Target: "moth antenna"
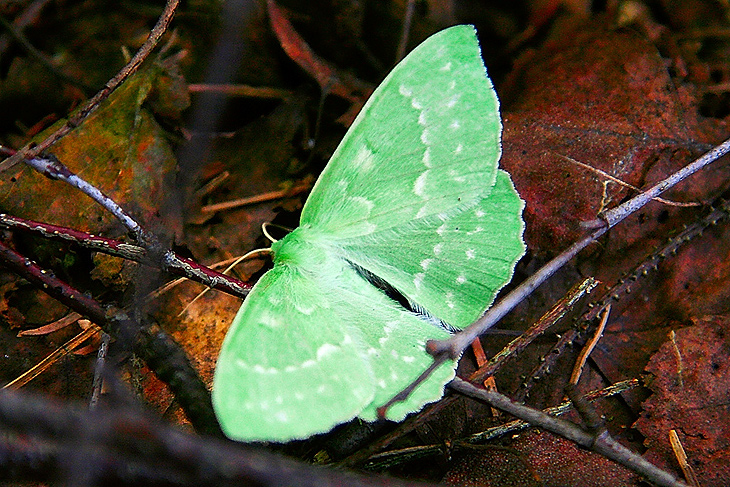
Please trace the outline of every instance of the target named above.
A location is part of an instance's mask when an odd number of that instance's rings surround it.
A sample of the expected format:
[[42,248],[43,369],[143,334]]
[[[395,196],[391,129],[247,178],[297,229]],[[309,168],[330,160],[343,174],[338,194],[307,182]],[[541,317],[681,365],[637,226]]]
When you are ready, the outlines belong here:
[[270,223],[271,222],[266,222],[262,224],[262,231],[264,235],[269,241],[273,243],[279,240],[275,238],[268,232],[268,227],[275,227],[279,229],[283,230],[288,233],[294,230],[292,229],[281,225]]

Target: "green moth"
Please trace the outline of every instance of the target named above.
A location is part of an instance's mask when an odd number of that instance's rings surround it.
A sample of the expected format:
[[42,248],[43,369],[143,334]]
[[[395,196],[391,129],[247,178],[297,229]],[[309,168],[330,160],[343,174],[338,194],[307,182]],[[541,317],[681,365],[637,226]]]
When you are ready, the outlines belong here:
[[[499,169],[501,126],[497,97],[485,69],[473,26],[456,26],[437,33],[422,43],[397,65],[370,97],[319,178],[303,208],[299,227],[271,247],[274,265],[255,286],[240,309],[224,341],[214,376],[213,405],[224,432],[231,438],[244,441],[289,441],[328,431],[336,425],[358,417],[366,421],[376,421],[376,409],[419,376],[433,361],[424,348],[426,340],[446,338],[450,329],[461,329],[478,318],[492,302],[497,291],[510,280],[516,262],[524,254],[522,203],[507,173]],[[445,384],[455,376],[455,362],[444,363],[404,401],[387,410],[387,418],[396,421],[442,397]],[[383,281],[403,297],[398,302],[382,289]]]

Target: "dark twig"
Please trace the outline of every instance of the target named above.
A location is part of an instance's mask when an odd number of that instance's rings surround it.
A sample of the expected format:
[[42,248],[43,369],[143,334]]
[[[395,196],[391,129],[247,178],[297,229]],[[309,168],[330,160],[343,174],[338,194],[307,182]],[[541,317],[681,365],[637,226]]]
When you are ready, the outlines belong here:
[[144,247],[98,236],[66,227],[58,226],[19,218],[5,214],[0,214],[0,227],[12,230],[29,232],[51,239],[75,243],[86,249],[120,257],[160,268],[160,269],[201,283],[207,286],[238,297],[244,298],[251,289],[251,285],[235,278],[218,272],[189,259],[182,257],[171,251],[165,251],[161,259],[153,259]]
[[[606,292],[595,304],[591,304],[589,310],[577,321],[585,323],[590,323],[600,315],[611,303],[618,302],[622,296],[630,294],[632,288],[638,280],[656,268],[661,261],[676,253],[682,246],[701,234],[707,228],[730,216],[730,203],[722,202],[718,207],[714,209],[707,215],[689,226],[679,234],[669,239],[667,243],[657,250]],[[546,354],[540,364],[528,374],[526,379],[515,399],[523,399],[535,381],[540,379],[552,369],[565,348],[574,342],[582,333],[582,329],[571,329],[564,333],[550,352]]]
[[696,160],[640,194],[617,207],[607,211],[602,216],[602,220],[594,222],[593,226],[601,225],[589,235],[575,243],[540,269],[487,311],[483,316],[470,326],[446,340],[428,342],[427,349],[433,355],[446,354],[453,358],[459,357],[472,341],[491,327],[535,290],[540,285],[582,250],[631,214],[673,186],[726,154],[730,151],[730,138]]
[[587,278],[575,286],[546,313],[525,332],[511,342],[469,377],[469,382],[480,383],[487,377],[493,375],[509,357],[512,357],[524,350],[532,341],[561,319],[567,312],[571,310],[580,299],[592,291],[598,283],[594,278]]
[[[41,13],[43,9],[51,0],[34,0],[19,14],[13,20],[12,25],[18,32],[22,32],[24,28],[34,23]],[[2,58],[6,51],[10,43],[7,35],[0,35],[0,58]]]
[[514,402],[502,394],[478,388],[472,384],[457,378],[449,384],[450,388],[486,403],[534,425],[574,442],[587,449],[600,454],[626,467],[658,485],[666,487],[689,487],[669,473],[656,467],[639,455],[631,451],[613,439],[605,430],[597,435],[592,434],[571,422],[548,415],[538,410]]
[[213,411],[210,396],[205,386],[184,352],[176,342],[158,327],[147,325],[143,326],[131,320],[123,311],[102,307],[98,302],[75,289],[43,269],[36,264],[0,242],[0,263],[66,306],[87,317],[94,323],[116,338],[117,342],[140,355],[160,379],[168,384],[173,393],[198,431],[205,432],[209,434],[222,435]]
[[29,144],[25,146],[15,154],[0,163],[0,172],[4,171],[24,160],[33,159],[37,157],[76,127],[80,125],[88,116],[98,108],[101,103],[133,73],[135,72],[156,46],[168,27],[180,0],[167,0],[165,7],[156,24],[151,31],[146,41],[132,58],[114,77],[109,80],[101,90],[73,115],[69,117],[65,124],[38,144]]
[[[490,428],[484,431],[472,435],[456,443],[484,444],[488,441],[511,434],[517,433],[531,427],[531,423],[521,420],[515,420],[504,424]],[[641,385],[640,379],[630,379],[624,381],[618,382],[602,389],[589,392],[584,397],[585,401],[593,402],[599,399],[606,398],[632,390]],[[553,416],[560,416],[574,409],[572,401],[566,401],[558,405],[543,410],[544,413]]]
[[8,21],[0,16],[0,24],[10,35],[14,39],[20,44],[31,57],[37,61],[47,70],[64,81],[80,88],[89,95],[94,92],[93,88],[82,81],[75,78],[67,74],[56,66],[50,57],[33,46],[21,31],[17,29]]
[[106,359],[111,338],[109,334],[102,332],[101,336],[101,340],[97,354],[97,358],[94,371],[94,376],[92,384],[92,392],[89,404],[89,409],[96,409],[102,391],[103,379],[106,368]]
[[[372,455],[364,459],[360,463],[367,461],[363,467],[370,469],[378,469],[396,465],[413,458],[441,454],[444,448],[444,444],[426,445],[419,447],[394,450]],[[485,430],[462,439],[453,440],[452,446],[453,450],[457,450],[461,447],[484,444],[489,441],[518,433],[531,427],[530,423],[517,419]],[[602,389],[591,391],[584,396],[585,400],[592,402],[631,390],[639,386],[641,382],[637,379],[622,381]],[[553,416],[559,416],[573,410],[573,402],[567,401],[557,406],[551,407],[543,410],[544,413]]]
[[402,29],[395,60],[396,63],[400,62],[405,56],[409,38],[410,38],[411,28],[413,18],[415,11],[415,0],[408,0],[406,3],[404,16]]
[[[232,487],[236,486],[281,487],[294,485],[302,487],[334,487],[346,485],[353,487],[425,487],[433,485],[373,475],[367,476],[304,464],[261,449],[189,434],[178,427],[169,426],[136,410],[123,407],[88,410],[81,407],[65,406],[41,397],[19,392],[0,392],[0,481],[67,485],[78,479],[68,476],[81,473],[87,485],[139,486],[144,485]],[[84,472],[68,469],[68,458],[82,455]]]
[[62,181],[69,185],[78,189],[101,205],[123,224],[136,238],[139,243],[146,244],[156,243],[156,238],[147,232],[123,209],[112,199],[94,186],[75,174],[53,155],[49,155],[42,157],[38,157],[30,159],[26,159],[26,164],[50,179]]

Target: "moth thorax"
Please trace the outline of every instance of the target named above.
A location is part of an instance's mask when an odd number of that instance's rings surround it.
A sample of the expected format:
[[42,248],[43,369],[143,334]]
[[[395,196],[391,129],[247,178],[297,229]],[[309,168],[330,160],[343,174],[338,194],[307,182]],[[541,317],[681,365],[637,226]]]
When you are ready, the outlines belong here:
[[297,228],[280,240],[273,243],[271,247],[274,262],[278,264],[286,264],[306,268],[315,268],[324,264],[327,259],[326,248],[309,228],[303,226]]

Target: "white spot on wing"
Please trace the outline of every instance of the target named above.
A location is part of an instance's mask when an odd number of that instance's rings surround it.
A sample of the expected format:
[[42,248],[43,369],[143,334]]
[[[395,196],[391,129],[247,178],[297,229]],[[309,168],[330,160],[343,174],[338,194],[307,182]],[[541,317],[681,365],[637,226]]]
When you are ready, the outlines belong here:
[[405,363],[411,363],[415,361],[415,357],[411,356],[403,356],[402,359]]
[[454,89],[456,84],[455,80],[451,80],[448,86],[449,91]]
[[400,85],[399,88],[399,93],[404,96],[409,97],[411,97],[413,93],[412,90],[404,85]]
[[331,344],[324,344],[318,348],[316,353],[317,361],[319,361],[331,355],[336,352],[340,348],[338,346]]
[[421,142],[425,145],[429,145],[428,134],[427,130],[424,129],[420,137]]
[[445,299],[447,306],[451,309],[453,309],[455,306],[453,299],[454,296],[452,292],[447,292],[445,295]]
[[465,276],[461,275],[459,275],[456,279],[456,283],[462,285],[460,284],[464,284],[467,280]]
[[285,412],[281,411],[280,411],[275,414],[275,416],[276,420],[280,422],[288,422],[289,420],[288,416]]
[[481,232],[485,230],[482,227],[478,226],[473,230],[473,231],[467,232],[467,235],[473,235]]
[[302,363],[300,367],[303,368],[307,368],[316,365],[316,361],[311,359]]
[[311,315],[314,311],[316,308],[316,306],[305,306],[300,303],[294,303],[294,305],[295,309],[303,314],[307,315]]
[[422,161],[427,168],[431,168],[430,152],[430,148],[427,147],[425,151],[423,156]]
[[429,171],[425,171],[415,180],[413,192],[417,195],[423,197],[424,195],[424,190],[427,176]]
[[427,124],[426,117],[426,113],[425,111],[421,111],[419,115],[418,123],[425,126]]
[[449,99],[446,103],[446,106],[449,108],[453,108],[457,103],[459,101],[460,95],[455,95]]
[[452,130],[456,130],[456,129],[460,128],[460,121],[458,120],[453,120],[449,126]]
[[352,196],[354,197],[350,197],[347,199],[356,203],[358,203],[357,204],[366,208],[368,214],[371,212],[375,205],[374,202],[366,198],[359,196]]
[[459,154],[461,153],[463,149],[463,146],[460,142],[455,149],[454,152],[455,154]]
[[475,258],[476,253],[474,249],[469,249],[467,250],[466,251],[466,258],[470,260]]
[[374,164],[374,160],[373,153],[365,147],[361,147],[357,153],[353,162],[355,166],[359,168],[362,171],[369,171],[373,168]]
[[442,71],[449,71],[451,68],[452,64],[451,62],[447,62],[446,64],[442,66],[439,70]]
[[438,227],[436,231],[439,236],[443,237],[444,234],[446,230],[446,225],[445,223]]
[[487,214],[483,211],[484,210],[478,209],[475,211],[475,215],[479,218],[481,218]]
[[434,246],[433,251],[434,255],[439,255],[442,251],[443,247],[443,243],[439,243]]
[[420,262],[420,266],[424,269],[422,270],[427,270],[429,265],[430,265],[433,260],[434,259],[425,259]]
[[415,286],[416,290],[420,290],[424,277],[425,279],[425,274],[423,273],[417,273],[414,277],[413,281]]
[[417,110],[421,110],[423,109],[423,105],[414,99],[412,99],[411,104],[412,107]]
[[278,373],[280,371],[279,370],[273,367],[269,368],[267,368],[259,364],[257,364],[253,366],[253,371],[259,374],[269,374],[269,375]]

